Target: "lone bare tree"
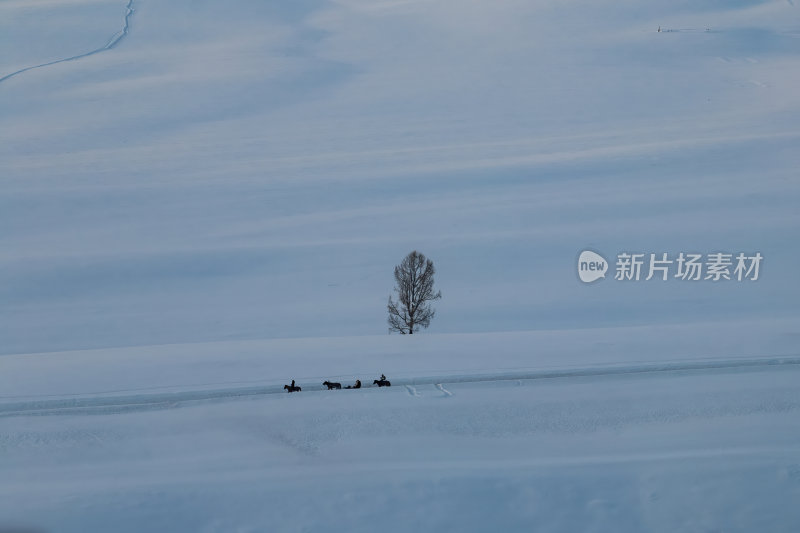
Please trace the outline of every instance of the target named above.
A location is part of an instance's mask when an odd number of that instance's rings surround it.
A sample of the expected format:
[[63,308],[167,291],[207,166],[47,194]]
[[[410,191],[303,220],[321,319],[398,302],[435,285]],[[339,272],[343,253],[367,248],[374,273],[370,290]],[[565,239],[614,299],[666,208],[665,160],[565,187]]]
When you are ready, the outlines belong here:
[[395,331],[404,334],[411,334],[420,327],[427,328],[435,313],[428,302],[441,298],[441,291],[435,292],[433,287],[435,270],[433,262],[415,250],[408,254],[394,270],[394,275],[396,282],[395,291],[398,297],[398,302],[394,301],[390,295],[388,303],[388,320],[390,332]]

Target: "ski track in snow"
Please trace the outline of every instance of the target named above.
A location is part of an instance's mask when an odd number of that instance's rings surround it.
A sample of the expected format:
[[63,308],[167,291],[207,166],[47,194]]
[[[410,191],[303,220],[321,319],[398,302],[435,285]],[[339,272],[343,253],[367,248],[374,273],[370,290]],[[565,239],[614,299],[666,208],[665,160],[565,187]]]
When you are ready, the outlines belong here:
[[133,5],[135,0],[128,0],[126,7],[126,11],[123,28],[118,32],[112,36],[104,46],[82,54],[45,63],[24,68],[0,78],[1,83],[19,74],[32,70],[57,64],[76,60],[87,57],[102,52],[110,50],[113,48],[128,34],[130,26],[130,18],[134,12]]
[[451,392],[444,388],[442,384],[441,383],[437,383],[436,385],[435,383],[436,388],[443,393],[443,397],[450,397],[454,395]]
[[[118,395],[103,395],[46,399],[33,399],[0,403],[0,418],[22,416],[110,414],[175,408],[196,402],[228,401],[253,396],[272,394],[286,394],[281,384],[247,387],[211,389]],[[392,379],[399,385],[403,385],[410,396],[420,396],[415,389],[419,385],[434,385],[447,396],[450,392],[443,388],[443,384],[497,382],[521,382],[521,380],[572,379],[667,373],[723,372],[739,370],[755,371],[772,367],[800,365],[800,355],[765,358],[667,362],[646,364],[492,373],[464,375],[421,377],[405,379]],[[312,386],[312,382],[298,384],[304,388]],[[366,385],[362,389],[379,389],[373,385]],[[304,394],[314,394],[322,391],[307,390]]]

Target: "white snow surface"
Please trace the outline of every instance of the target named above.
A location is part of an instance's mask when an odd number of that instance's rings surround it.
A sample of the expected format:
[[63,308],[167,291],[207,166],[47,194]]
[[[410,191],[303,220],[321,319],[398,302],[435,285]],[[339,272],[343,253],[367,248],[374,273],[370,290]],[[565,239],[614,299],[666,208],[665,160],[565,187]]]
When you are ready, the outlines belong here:
[[[373,335],[386,332],[385,305],[392,287],[392,268],[413,248],[434,259],[443,296],[430,334],[586,328],[798,316],[797,246],[800,194],[798,136],[800,30],[796,9],[786,1],[596,2],[318,0],[150,1],[120,0],[3,0],[0,4],[0,78],[30,67],[76,57],[0,80],[0,354],[214,341]],[[588,287],[576,282],[576,257],[587,246],[613,260],[618,252],[763,253],[761,278],[756,283],[604,282]]]
[[[0,532],[512,531],[681,532],[800,531],[800,285],[797,281],[800,189],[800,18],[793,0],[539,2],[438,0],[0,0]],[[586,247],[613,259],[618,252],[760,252],[764,258],[759,281],[579,282],[574,262]],[[392,268],[413,248],[433,258],[442,295],[430,330],[411,336],[386,335],[385,307],[392,285]],[[323,379],[350,384],[359,378],[364,390],[323,391]],[[394,384],[388,389],[370,385],[383,372]],[[304,390],[288,395],[282,387],[294,378]]]
[[[341,376],[346,385],[359,376],[367,387],[359,390],[328,391],[308,376],[311,368],[326,368],[327,358],[319,357],[314,367],[303,357],[294,365],[305,370],[301,392],[287,394],[265,376],[261,384],[213,381],[237,372],[237,357],[217,357],[218,373],[201,354],[200,371],[193,371],[188,346],[182,356],[173,355],[164,349],[155,349],[168,363],[160,366],[145,356],[139,372],[170,377],[177,361],[200,382],[184,387],[98,391],[94,394],[3,398],[0,407],[0,497],[0,514],[6,527],[48,531],[325,531],[330,529],[404,531],[486,531],[498,527],[508,531],[794,531],[800,523],[800,429],[799,356],[672,362],[529,368],[539,358],[526,348],[528,369],[487,368],[470,375],[410,377],[410,369],[423,359],[386,354],[377,359],[394,384],[389,389],[368,386],[379,371]],[[108,354],[111,361],[90,354],[24,357],[10,374],[24,376],[23,367],[45,374],[58,369],[66,381],[76,377],[56,361],[72,361],[90,375],[93,368],[116,369],[126,387],[136,358]],[[449,346],[492,345],[495,335],[450,337]],[[329,355],[343,368],[359,359],[331,347]],[[425,344],[433,335],[413,340]],[[424,364],[429,370],[444,361]]]
[[[694,332],[686,325],[511,333],[392,336],[223,342],[4,356],[0,385],[0,525],[11,531],[326,531],[330,529],[404,531],[486,531],[498,527],[511,531],[794,531],[800,524],[800,425],[800,353],[765,354],[759,349],[790,325],[771,320],[768,324],[701,323]],[[362,390],[324,390],[325,379],[348,385],[361,378]],[[294,378],[303,391],[287,395],[281,386]],[[389,389],[371,386],[381,372],[393,382]],[[703,337],[709,341],[702,352],[691,351]]]

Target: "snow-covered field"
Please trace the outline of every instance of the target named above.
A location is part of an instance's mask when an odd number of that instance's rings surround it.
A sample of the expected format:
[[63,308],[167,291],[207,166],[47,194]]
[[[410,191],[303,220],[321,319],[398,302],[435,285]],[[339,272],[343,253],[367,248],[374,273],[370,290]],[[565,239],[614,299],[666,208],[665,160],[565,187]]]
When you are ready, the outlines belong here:
[[[799,531],[800,486],[800,247],[800,8],[792,0],[602,1],[586,2],[423,0],[0,0],[0,531],[400,531]],[[620,251],[762,253],[764,260],[758,282],[663,281],[579,283],[575,258],[586,247],[612,258]],[[443,296],[430,330],[412,337],[386,335],[385,310],[394,265],[414,248],[434,259]],[[392,388],[323,392],[322,380],[370,382],[383,371],[394,383]],[[304,387],[298,395],[281,392],[291,378]]]
[[791,365],[726,371],[669,372],[633,375],[371,388],[358,391],[319,391],[246,397],[236,400],[136,406],[2,419],[3,478],[0,487],[0,510],[7,521],[54,531],[488,531],[498,528],[508,531],[795,531],[800,521],[799,395],[800,360]]

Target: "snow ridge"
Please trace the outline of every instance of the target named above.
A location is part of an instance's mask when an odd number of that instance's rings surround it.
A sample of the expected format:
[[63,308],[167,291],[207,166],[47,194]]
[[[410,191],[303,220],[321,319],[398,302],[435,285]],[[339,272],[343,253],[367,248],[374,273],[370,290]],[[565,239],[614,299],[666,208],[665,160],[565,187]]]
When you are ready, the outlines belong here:
[[112,36],[104,46],[82,54],[45,63],[24,68],[0,78],[0,83],[9,79],[19,74],[32,70],[57,64],[76,60],[109,50],[113,48],[128,34],[130,26],[130,19],[134,11],[133,6],[134,0],[128,0],[126,7],[126,11],[123,28],[118,32]]
[[[280,384],[231,388],[206,388],[199,390],[179,390],[160,393],[127,391],[126,395],[101,395],[47,399],[31,399],[0,402],[0,418],[24,416],[109,414],[174,408],[197,402],[219,402],[271,394],[286,394]],[[696,361],[680,361],[648,364],[603,366],[530,371],[502,372],[462,375],[417,377],[410,379],[393,379],[396,385],[405,387],[407,393],[413,397],[421,397],[416,387],[420,385],[433,385],[447,397],[454,395],[443,384],[552,379],[563,379],[631,375],[635,374],[684,373],[694,372],[711,373],[754,370],[800,364],[800,356],[794,355],[749,359],[727,359]],[[314,394],[311,381],[297,383],[307,390],[304,394]],[[376,389],[379,387],[366,384],[363,389]]]

